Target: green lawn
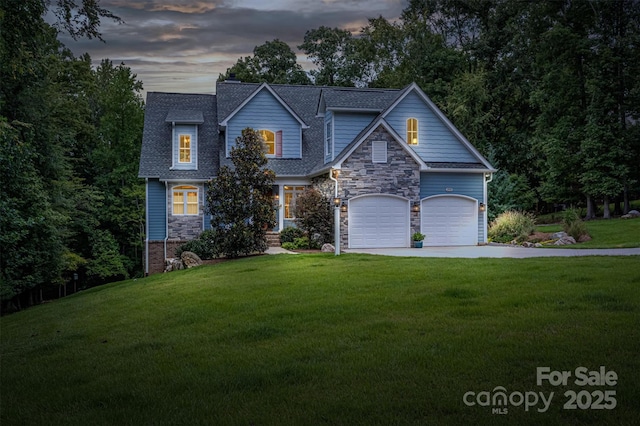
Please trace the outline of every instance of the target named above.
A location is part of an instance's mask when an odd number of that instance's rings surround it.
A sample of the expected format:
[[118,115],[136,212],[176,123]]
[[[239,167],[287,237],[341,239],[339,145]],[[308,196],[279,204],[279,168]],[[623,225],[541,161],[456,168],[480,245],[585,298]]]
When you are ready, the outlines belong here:
[[[640,416],[640,263],[639,257],[602,257],[526,259],[456,259],[394,258],[381,256],[304,254],[300,255],[261,256],[103,286],[1,318],[1,425],[297,425],[552,424],[635,424]],[[490,391],[501,385],[517,402],[517,392],[555,392],[547,412],[508,404],[506,415],[492,414],[490,406],[467,406],[463,401],[464,393]],[[615,391],[616,408],[563,410],[567,391],[582,392],[582,406],[600,391]],[[573,370],[582,366],[595,371],[602,366],[617,373],[617,384],[606,386],[577,386]],[[536,385],[536,367],[573,372],[566,386]]]
[[[567,246],[552,246],[556,248],[619,248],[640,247],[640,218],[630,219],[616,219],[587,221],[586,225],[592,240],[583,243]],[[541,225],[535,228],[542,232],[556,232],[562,230],[562,226],[557,224],[555,225]]]

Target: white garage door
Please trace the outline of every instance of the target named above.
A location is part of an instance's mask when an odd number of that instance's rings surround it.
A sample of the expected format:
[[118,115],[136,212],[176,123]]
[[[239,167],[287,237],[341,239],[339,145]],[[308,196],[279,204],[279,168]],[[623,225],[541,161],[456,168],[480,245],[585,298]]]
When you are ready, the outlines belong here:
[[445,246],[468,245],[477,245],[478,239],[478,207],[476,199],[457,196],[435,196],[423,200],[421,207],[421,228],[426,237],[424,246]]
[[383,195],[361,196],[350,200],[348,208],[349,238],[349,248],[377,248],[400,247],[409,247],[409,201],[403,198]]

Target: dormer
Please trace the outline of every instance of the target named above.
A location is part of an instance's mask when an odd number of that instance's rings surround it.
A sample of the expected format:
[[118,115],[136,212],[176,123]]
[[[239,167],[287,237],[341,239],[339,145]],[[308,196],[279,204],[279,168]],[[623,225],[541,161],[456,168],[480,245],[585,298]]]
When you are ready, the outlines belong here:
[[202,111],[192,110],[170,110],[164,122],[171,123],[172,129],[172,170],[198,170],[198,126],[204,123],[203,115]]

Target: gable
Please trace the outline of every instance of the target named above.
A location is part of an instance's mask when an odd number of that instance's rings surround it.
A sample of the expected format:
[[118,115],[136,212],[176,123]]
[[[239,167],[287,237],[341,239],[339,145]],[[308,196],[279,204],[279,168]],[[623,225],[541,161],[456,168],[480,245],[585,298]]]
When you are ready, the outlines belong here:
[[274,133],[282,132],[282,145],[281,158],[301,158],[301,124],[270,91],[261,90],[230,117],[226,121],[226,155],[228,156],[237,137],[241,136],[242,130],[248,127],[258,130],[267,130]]
[[410,91],[403,99],[388,112],[385,118],[398,134],[405,139],[407,130],[407,119],[412,118],[418,119],[418,145],[411,146],[420,156],[424,161],[433,162],[451,162],[474,163],[478,162],[477,156],[469,150],[467,146],[462,142],[430,107],[423,100],[415,91]]

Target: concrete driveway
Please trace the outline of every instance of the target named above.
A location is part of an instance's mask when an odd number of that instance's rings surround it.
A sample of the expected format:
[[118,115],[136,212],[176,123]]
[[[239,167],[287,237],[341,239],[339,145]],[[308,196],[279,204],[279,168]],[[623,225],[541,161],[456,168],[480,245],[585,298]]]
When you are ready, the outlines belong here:
[[595,256],[626,256],[633,255],[640,256],[640,248],[608,249],[564,249],[542,248],[529,248],[490,244],[483,246],[463,246],[441,247],[425,247],[420,249],[410,248],[364,249],[347,249],[342,251],[348,253],[360,253],[391,256],[414,257],[466,258],[517,258],[550,257]]

